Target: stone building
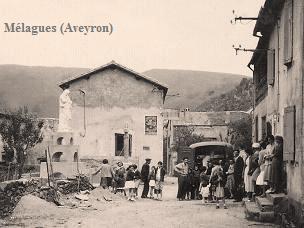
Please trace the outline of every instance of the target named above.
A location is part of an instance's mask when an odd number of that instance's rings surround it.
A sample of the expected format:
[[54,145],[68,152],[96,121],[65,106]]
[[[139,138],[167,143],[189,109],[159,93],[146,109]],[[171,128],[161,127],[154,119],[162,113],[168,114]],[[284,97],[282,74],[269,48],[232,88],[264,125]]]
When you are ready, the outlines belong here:
[[263,8],[260,10],[253,34],[260,36],[256,49],[248,66],[253,69],[254,89],[254,106],[253,113],[254,117],[253,132],[255,141],[262,140],[267,134],[280,135],[284,137],[284,160],[287,172],[287,187],[289,206],[289,214],[296,219],[299,224],[304,222],[304,190],[303,137],[303,104],[304,98],[303,65],[304,5],[304,1],[300,0],[266,0]]
[[[147,157],[152,158],[152,164],[162,160],[163,156],[163,119],[162,115],[164,99],[168,90],[166,86],[153,79],[149,78],[113,61],[100,67],[78,76],[70,78],[60,83],[60,87],[64,90],[69,90],[69,95],[71,102],[71,117],[68,124],[73,140],[73,144],[78,145],[78,156],[81,161],[93,159],[98,160],[106,158],[111,161],[115,160],[130,161],[135,162],[141,166]],[[59,118],[59,127],[67,124],[61,124]]]

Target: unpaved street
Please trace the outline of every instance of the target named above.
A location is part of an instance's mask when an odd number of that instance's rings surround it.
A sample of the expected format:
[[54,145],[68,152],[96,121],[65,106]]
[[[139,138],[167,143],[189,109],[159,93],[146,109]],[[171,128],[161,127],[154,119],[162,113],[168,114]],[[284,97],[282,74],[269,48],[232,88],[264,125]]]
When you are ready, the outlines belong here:
[[255,222],[250,222],[245,219],[243,209],[240,205],[236,205],[231,202],[228,202],[229,209],[215,209],[215,205],[202,205],[200,201],[184,201],[182,202],[176,201],[175,196],[177,188],[176,179],[169,178],[166,182],[164,193],[164,201],[157,201],[149,199],[140,199],[135,202],[126,201],[123,197],[114,196],[112,202],[106,202],[100,192],[96,191],[89,195],[90,200],[75,208],[62,207],[60,208],[46,202],[38,200],[29,200],[28,205],[18,205],[10,220],[1,221],[0,226],[19,227],[88,227],[130,227],[134,228],[145,227],[204,227],[209,228],[214,227],[218,228],[225,227],[273,227],[269,224],[259,224]]

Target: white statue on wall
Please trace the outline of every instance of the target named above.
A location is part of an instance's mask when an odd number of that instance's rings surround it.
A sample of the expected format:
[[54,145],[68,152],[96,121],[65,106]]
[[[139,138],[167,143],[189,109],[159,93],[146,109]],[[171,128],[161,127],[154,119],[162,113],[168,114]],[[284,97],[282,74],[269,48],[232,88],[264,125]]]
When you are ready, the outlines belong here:
[[72,131],[71,127],[72,111],[72,101],[69,96],[70,95],[70,91],[69,89],[65,89],[62,93],[59,98],[59,122],[58,131],[61,132],[70,132]]

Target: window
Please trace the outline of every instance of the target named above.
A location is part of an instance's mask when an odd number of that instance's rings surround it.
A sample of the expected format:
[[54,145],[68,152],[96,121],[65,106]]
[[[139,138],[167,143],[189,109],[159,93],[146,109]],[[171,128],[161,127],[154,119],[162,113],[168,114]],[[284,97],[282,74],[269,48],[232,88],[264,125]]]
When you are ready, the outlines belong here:
[[253,76],[254,76],[255,92],[255,96],[256,104],[257,104],[265,98],[267,94],[268,89],[267,82],[268,65],[267,62],[268,60],[266,52],[262,52],[256,63],[254,67],[254,71]]
[[268,136],[272,134],[272,126],[270,122],[267,122],[266,125],[266,135]]
[[261,119],[262,124],[261,122],[262,126],[261,125],[262,132],[262,139],[265,139],[267,134],[266,129],[266,116],[263,116]]
[[115,134],[115,156],[124,156],[124,134]]
[[284,124],[283,122],[284,130],[283,134],[284,138],[283,148],[284,147],[283,153],[283,157],[284,161],[294,161],[295,159],[295,142],[296,122],[296,111],[295,106],[291,106],[284,109],[284,118],[283,116]]
[[[119,133],[115,134],[115,156],[123,156],[125,155],[124,151],[127,147],[128,149],[128,156],[132,156],[132,135],[129,134],[126,136],[123,134],[117,134]],[[129,137],[128,138],[128,145],[125,145],[125,137]]]
[[256,116],[255,119],[255,141],[258,141],[259,140],[258,135],[259,137],[258,131],[259,127],[258,129],[258,116]]
[[157,116],[146,116],[145,119],[145,134],[148,135],[156,135],[157,133]]
[[286,66],[290,66],[292,62],[293,52],[293,0],[287,0],[286,2],[285,9],[284,28],[284,63]]
[[275,75],[275,51],[273,50],[268,50],[267,53],[267,81],[268,85],[274,85]]

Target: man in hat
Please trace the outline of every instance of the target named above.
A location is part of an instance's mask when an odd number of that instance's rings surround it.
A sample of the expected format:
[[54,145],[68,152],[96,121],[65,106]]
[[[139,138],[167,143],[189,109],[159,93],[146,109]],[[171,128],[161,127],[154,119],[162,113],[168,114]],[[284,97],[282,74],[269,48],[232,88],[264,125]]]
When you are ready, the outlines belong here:
[[189,164],[189,160],[188,157],[184,157],[182,162],[176,165],[174,170],[179,174],[178,179],[178,190],[177,197],[180,201],[185,199],[187,189],[188,185]]
[[143,164],[141,171],[141,180],[143,181],[144,185],[144,187],[142,193],[141,198],[147,198],[149,191],[149,177],[150,167],[151,159],[149,158],[144,159],[147,161]]

